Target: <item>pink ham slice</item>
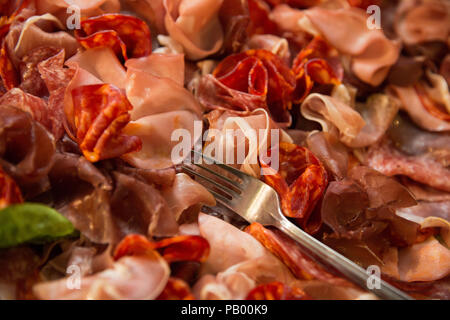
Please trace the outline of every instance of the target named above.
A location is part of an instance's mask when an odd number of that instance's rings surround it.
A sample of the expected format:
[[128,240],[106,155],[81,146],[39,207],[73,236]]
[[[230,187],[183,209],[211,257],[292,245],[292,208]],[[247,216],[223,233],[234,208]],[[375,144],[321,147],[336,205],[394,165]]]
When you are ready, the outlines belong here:
[[68,286],[71,280],[66,278],[59,280],[41,283],[34,286],[33,290],[36,296],[41,299],[58,300],[82,300],[93,299],[100,300],[105,299],[122,300],[126,299],[141,300],[155,299],[163,290],[169,278],[170,272],[168,264],[157,252],[143,256],[124,257],[114,263],[112,268],[103,271],[87,277],[82,277],[80,283],[80,289],[70,289]]
[[[334,10],[317,7],[303,11],[291,8],[286,5],[279,5],[271,12],[271,18],[285,31],[298,32],[319,33],[334,47],[343,54],[348,55],[352,58],[351,70],[360,80],[373,86],[378,86],[383,82],[387,75],[391,66],[397,61],[399,54],[400,48],[399,44],[388,39],[381,30],[370,30],[367,26],[367,14],[362,10],[354,8],[343,8]],[[305,16],[310,21],[305,21]]]
[[367,164],[374,169],[388,176],[400,175],[404,175],[414,180],[430,186],[434,188],[449,192],[450,192],[450,170],[434,159],[429,155],[407,156],[396,150],[389,142],[384,141],[370,147],[366,157]]
[[222,46],[224,37],[222,27],[218,18],[219,11],[224,1],[222,0],[202,0],[198,1],[182,0],[157,0],[163,2],[165,10],[165,26],[167,31],[171,38],[181,44],[189,59],[194,60],[198,60],[206,57],[219,51]]
[[162,54],[153,54],[147,57],[136,59],[129,59],[126,64],[128,68],[127,72],[126,89],[127,96],[134,108],[131,112],[132,121],[125,127],[125,132],[141,137],[143,144],[142,151],[125,155],[123,159],[134,166],[144,169],[161,169],[170,167],[181,162],[186,155],[182,154],[172,156],[172,149],[179,144],[178,140],[172,138],[172,133],[177,129],[184,130],[191,140],[186,142],[192,147],[194,142],[200,138],[201,132],[194,131],[194,122],[200,120],[202,109],[191,93],[184,88],[184,61],[182,55]]

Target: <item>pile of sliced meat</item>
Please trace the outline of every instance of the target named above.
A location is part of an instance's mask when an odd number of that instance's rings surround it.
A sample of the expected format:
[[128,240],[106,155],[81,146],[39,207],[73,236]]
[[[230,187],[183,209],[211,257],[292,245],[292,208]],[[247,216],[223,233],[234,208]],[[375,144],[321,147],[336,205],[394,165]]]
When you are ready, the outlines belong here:
[[[291,300],[318,299],[373,299],[377,297],[311,257],[298,244],[276,229],[247,223],[221,206],[200,182],[180,169],[186,155],[172,153],[179,143],[172,134],[181,129],[191,137],[188,148],[201,148],[206,155],[216,146],[245,155],[234,167],[268,184],[279,193],[282,211],[293,223],[364,268],[378,266],[383,279],[418,299],[450,299],[450,3],[445,0],[400,0],[394,1],[308,0],[123,0],[69,1],[79,9],[80,17],[73,17],[67,1],[17,0],[0,3],[0,299],[268,299]],[[367,6],[381,6],[382,18],[380,28],[369,28]],[[279,153],[279,169],[274,171],[265,153]],[[244,139],[236,144],[226,137],[231,129]],[[254,144],[252,129],[260,134]],[[79,282],[72,280],[76,269]]]

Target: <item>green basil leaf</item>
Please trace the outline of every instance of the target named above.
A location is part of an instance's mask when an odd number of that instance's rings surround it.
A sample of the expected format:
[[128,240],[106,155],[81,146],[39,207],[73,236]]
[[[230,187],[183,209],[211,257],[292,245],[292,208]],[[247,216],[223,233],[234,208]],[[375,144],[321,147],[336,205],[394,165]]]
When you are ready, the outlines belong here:
[[12,205],[0,210],[0,248],[12,247],[24,243],[30,242],[41,243],[74,234],[75,230],[71,222],[57,211],[47,206],[41,204],[27,203],[22,204]]

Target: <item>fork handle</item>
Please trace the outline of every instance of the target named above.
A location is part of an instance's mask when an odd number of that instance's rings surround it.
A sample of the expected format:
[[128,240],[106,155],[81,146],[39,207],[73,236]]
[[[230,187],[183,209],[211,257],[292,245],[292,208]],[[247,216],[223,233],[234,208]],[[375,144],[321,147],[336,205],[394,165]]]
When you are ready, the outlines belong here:
[[278,221],[277,227],[307,250],[314,253],[315,256],[324,262],[329,264],[345,276],[350,279],[355,283],[383,299],[394,300],[414,300],[413,298],[384,281],[380,279],[380,289],[375,288],[370,289],[367,282],[370,276],[365,270],[353,262],[308,234],[283,217],[282,219],[277,219]]

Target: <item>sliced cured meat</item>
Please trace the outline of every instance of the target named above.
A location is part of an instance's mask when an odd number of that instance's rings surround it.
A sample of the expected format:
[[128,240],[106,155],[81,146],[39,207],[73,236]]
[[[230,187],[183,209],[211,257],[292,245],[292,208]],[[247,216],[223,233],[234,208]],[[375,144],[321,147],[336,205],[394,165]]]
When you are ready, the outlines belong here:
[[64,126],[67,120],[66,120],[64,112],[64,98],[66,89],[74,75],[74,70],[65,68],[63,67],[65,56],[65,51],[61,50],[59,53],[52,57],[39,63],[38,68],[40,74],[45,83],[50,94],[48,101],[48,116],[51,128],[51,130],[57,141],[64,135]]
[[[201,185],[193,180],[187,175],[183,173],[178,173],[175,177],[175,179],[171,187],[162,189],[162,194],[167,202],[168,206],[178,221],[180,219],[185,211],[193,206],[199,206],[202,204],[212,206],[214,206],[216,202],[213,196]],[[196,216],[193,218],[186,215],[182,220],[198,221]]]
[[52,135],[41,125],[33,120],[30,114],[14,107],[2,104],[0,107],[0,164],[7,173],[23,188],[38,184],[40,191],[48,187],[47,175],[52,167],[55,153],[55,141]]
[[[62,23],[55,17],[50,14],[44,14],[40,16],[32,16],[22,23],[20,22],[12,25],[10,31],[5,39],[12,59],[15,61],[22,58],[27,53],[36,48],[44,46],[49,47],[55,47],[59,49],[64,49],[67,57],[69,57],[76,53],[77,48],[79,47],[76,39],[65,31],[61,31],[65,29]],[[41,29],[40,25],[44,25]]]
[[408,156],[395,149],[390,142],[383,141],[381,143],[371,146],[368,151],[366,160],[368,165],[374,169],[388,176],[400,175],[404,175],[414,180],[430,186],[434,188],[449,192],[450,190],[450,172],[448,168],[443,167],[441,163],[437,161],[430,155]]
[[209,257],[204,266],[204,272],[214,274],[225,270],[234,265],[244,261],[264,256],[269,254],[259,242],[246,233],[241,231],[235,227],[218,218],[203,214],[199,214],[199,226],[201,235],[209,241],[211,249]]
[[35,96],[31,94],[25,92],[18,88],[13,88],[4,94],[0,99],[0,105],[10,105],[27,112],[32,115],[33,119],[39,122],[49,130],[53,127],[50,121],[48,106],[47,102],[43,99]]
[[111,200],[111,211],[115,222],[118,226],[120,233],[119,239],[128,234],[136,233],[140,234],[161,236],[174,235],[178,230],[175,213],[171,211],[160,192],[151,185],[142,182],[132,177],[118,173],[114,174],[116,185]]
[[112,188],[111,183],[97,168],[84,158],[73,154],[58,154],[55,157],[55,163],[50,172],[49,176],[52,189],[51,193],[54,207],[71,221],[75,228],[92,241],[98,243],[113,243],[119,240],[118,231],[111,216],[110,207],[110,200],[108,192]]
[[[232,112],[224,112],[217,110],[210,113],[206,116],[210,124],[205,146],[203,152],[210,157],[216,158],[223,162],[228,161],[226,162],[237,167],[242,171],[258,178],[262,173],[258,159],[268,159],[268,150],[282,142],[287,142],[291,143],[292,139],[282,130],[278,129],[277,126],[265,110],[259,108],[246,117],[240,117]],[[233,130],[234,134],[238,137],[238,143],[234,143],[226,134],[227,130]],[[225,160],[229,155],[233,156],[231,161]],[[220,157],[221,148],[224,148]],[[246,151],[241,153],[241,149]]]
[[396,19],[394,24],[396,33],[404,43],[409,45],[427,42],[436,41],[447,42],[450,31],[450,25],[447,23],[450,18],[450,6],[447,1],[437,0],[426,1],[422,0],[407,0],[401,2],[397,9],[396,15]]
[[302,11],[290,8],[284,4],[276,7],[272,13],[272,19],[285,30],[290,32],[305,31],[314,35],[320,34],[334,47],[343,54],[351,55],[352,61],[351,70],[362,81],[373,86],[377,86],[381,84],[386,77],[390,68],[398,59],[400,48],[399,44],[386,38],[385,34],[380,30],[369,30],[367,26],[367,17],[364,11],[354,8],[342,8],[335,10],[327,9],[316,7]]
[[412,87],[405,87],[407,88],[393,86],[392,89],[395,95],[400,99],[401,103],[401,108],[406,111],[414,122],[425,130],[437,132],[450,131],[450,122],[440,119],[430,114],[424,106],[416,90]]
[[82,288],[78,289],[69,289],[67,285],[67,279],[46,282],[36,285],[33,289],[36,296],[41,299],[60,300],[66,299],[73,300],[85,300],[89,299],[106,300],[122,300],[126,299],[135,300],[145,300],[154,299],[158,297],[164,289],[169,278],[170,272],[169,267],[165,261],[157,252],[143,256],[124,257],[114,263],[113,267],[104,271],[82,278],[80,282]]
[[129,58],[136,58],[146,56],[150,54],[152,50],[151,36],[149,28],[145,22],[138,18],[133,16],[120,14],[104,14],[99,16],[86,18],[80,23],[81,29],[75,29],[75,35],[78,41],[84,48],[109,47],[113,49],[116,54],[120,54],[126,60]]
[[38,65],[43,61],[55,55],[60,52],[60,49],[53,47],[39,47],[32,50],[22,57],[19,67],[20,75],[20,88],[24,91],[35,96],[41,97],[45,97],[49,95],[49,93],[44,81],[42,79],[38,69]]
[[219,51],[222,46],[224,37],[223,30],[218,17],[219,12],[224,0],[203,0],[194,2],[186,0],[179,1],[171,0],[157,0],[163,2],[165,13],[164,20],[166,29],[170,37],[182,45],[185,52],[190,59],[197,60],[204,58]]
[[93,0],[89,1],[83,0],[71,0],[70,2],[63,0],[40,0],[36,2],[36,9],[38,14],[50,13],[58,18],[61,22],[65,24],[68,20],[73,23],[77,22],[73,18],[73,12],[67,9],[72,5],[77,6],[80,10],[82,17],[95,16],[106,13],[114,13],[119,12],[121,7],[119,0]]
[[91,85],[79,87],[72,90],[72,94],[74,110],[74,119],[69,119],[75,124],[76,130],[76,140],[85,157],[92,162],[96,162],[100,160],[118,157],[131,152],[139,151],[142,147],[142,142],[140,138],[136,136],[126,134],[122,131],[130,121],[129,111],[133,108],[124,93],[118,88],[112,85],[106,84],[104,85]]
[[80,52],[67,60],[67,64],[70,65],[76,63],[80,69],[81,68],[103,82],[112,84],[120,88],[124,89],[126,85],[126,71],[111,48],[99,47]]

